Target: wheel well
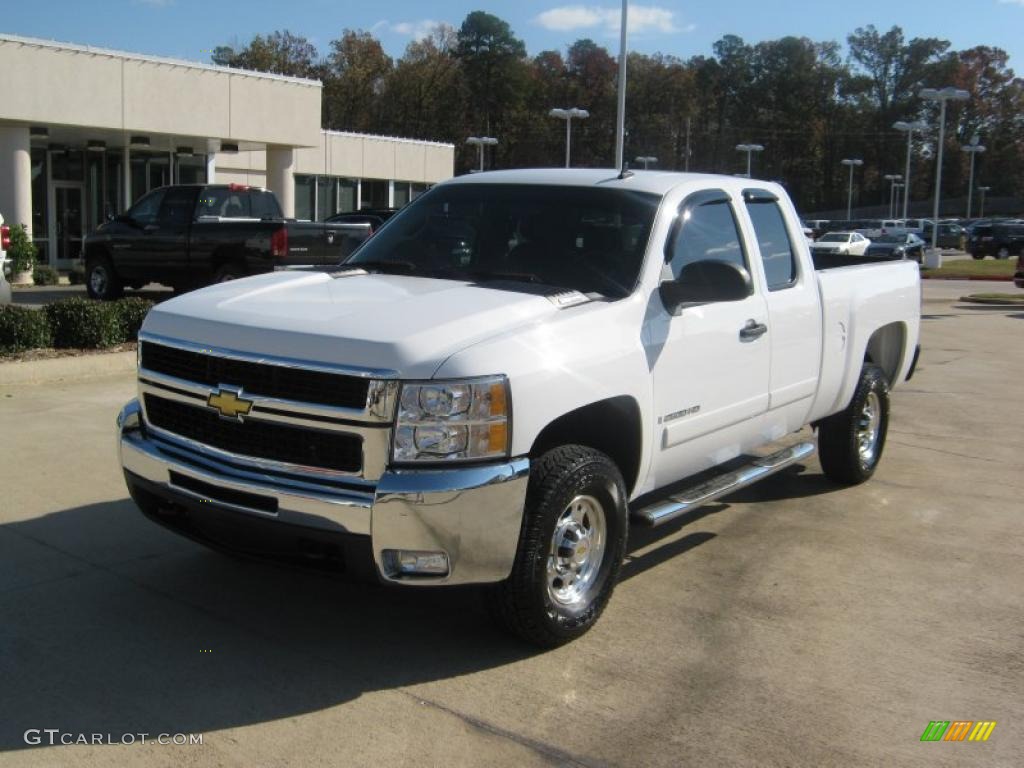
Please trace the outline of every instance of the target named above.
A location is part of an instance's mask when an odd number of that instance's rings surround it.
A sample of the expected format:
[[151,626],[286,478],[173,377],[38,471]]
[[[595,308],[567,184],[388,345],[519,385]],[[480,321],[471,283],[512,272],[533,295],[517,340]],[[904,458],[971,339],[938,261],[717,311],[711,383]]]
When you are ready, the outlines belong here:
[[904,323],[898,322],[881,327],[874,332],[868,342],[865,354],[865,362],[870,362],[881,367],[891,385],[894,384],[901,368],[905,351],[906,328]]
[[637,482],[642,450],[642,424],[639,406],[632,397],[620,396],[596,402],[567,413],[547,425],[536,438],[530,452],[531,458],[538,457],[552,448],[568,444],[580,444],[596,449],[608,455],[620,470],[629,494]]

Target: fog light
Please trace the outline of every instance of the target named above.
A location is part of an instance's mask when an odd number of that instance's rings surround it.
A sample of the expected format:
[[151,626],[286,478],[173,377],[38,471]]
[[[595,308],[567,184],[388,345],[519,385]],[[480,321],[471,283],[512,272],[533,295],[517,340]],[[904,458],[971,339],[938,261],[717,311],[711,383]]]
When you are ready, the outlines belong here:
[[448,555],[444,552],[419,551],[403,550],[384,550],[382,554],[383,564],[388,576],[411,576],[415,575],[442,576],[448,575],[449,571]]

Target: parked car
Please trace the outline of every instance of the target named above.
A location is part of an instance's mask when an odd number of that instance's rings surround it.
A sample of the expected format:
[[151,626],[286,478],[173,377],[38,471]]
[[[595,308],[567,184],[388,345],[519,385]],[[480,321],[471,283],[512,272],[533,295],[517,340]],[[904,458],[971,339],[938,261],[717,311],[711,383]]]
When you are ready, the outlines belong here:
[[858,232],[829,232],[817,240],[811,248],[813,253],[850,256],[863,256],[872,241]]
[[92,298],[109,299],[118,297],[125,286],[137,288],[153,281],[180,289],[281,269],[332,266],[348,256],[370,233],[367,225],[303,222],[284,218],[275,195],[266,189],[233,184],[215,185],[180,185],[161,187],[140,198],[128,212],[107,222],[85,238],[84,253],[87,289]]
[[3,224],[3,218],[0,214],[0,305],[9,304],[12,300],[11,288],[6,278],[5,272],[7,259],[6,258],[6,252],[10,242],[10,230],[8,226]]
[[807,219],[802,222],[804,227],[810,229],[812,232],[812,239],[816,239],[827,231],[831,222],[829,220],[813,219]]
[[[966,250],[967,242],[967,235],[963,227],[956,223],[939,221],[937,244],[939,248]],[[932,243],[932,221],[926,222],[920,235],[929,248]]]
[[481,173],[449,179],[416,199],[333,273],[262,275],[207,288],[163,302],[147,314],[140,336],[139,394],[118,415],[120,459],[131,497],[151,520],[208,544],[266,554],[296,553],[400,586],[485,584],[493,613],[509,630],[542,647],[566,643],[593,626],[611,596],[624,557],[629,525],[659,525],[811,456],[815,440],[794,433],[812,424],[824,473],[838,484],[858,484],[870,478],[884,452],[891,390],[912,375],[919,332],[919,269],[905,260],[816,271],[783,186],[726,176],[557,169]]
[[885,234],[873,240],[866,250],[865,256],[894,259],[910,259],[919,263],[923,262],[925,243],[921,238],[911,232],[903,234]]
[[363,209],[358,211],[335,214],[324,221],[330,223],[364,224],[369,225],[371,234],[375,232],[389,219],[396,213],[398,209],[390,208],[382,209]]
[[1024,253],[1024,223],[997,222],[985,223],[979,222],[972,227],[967,249],[975,260],[980,260],[990,255],[998,259],[1006,259],[1013,255]]

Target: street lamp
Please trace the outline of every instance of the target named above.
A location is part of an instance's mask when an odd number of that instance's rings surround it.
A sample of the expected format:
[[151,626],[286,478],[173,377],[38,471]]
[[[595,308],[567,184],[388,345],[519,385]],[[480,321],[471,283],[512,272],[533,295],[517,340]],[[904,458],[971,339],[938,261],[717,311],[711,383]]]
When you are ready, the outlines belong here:
[[971,139],[969,145],[962,145],[962,150],[970,154],[970,166],[967,209],[967,213],[966,218],[971,219],[972,201],[972,193],[974,185],[974,181],[975,159],[978,154],[986,151],[986,147],[980,144],[980,138],[976,133]]
[[498,139],[491,137],[472,137],[467,138],[466,144],[475,145],[479,148],[479,171],[484,171],[484,146],[493,146],[498,144]]
[[[901,207],[901,199],[905,201],[905,197],[901,198],[901,195],[905,195],[906,184],[898,182],[894,184],[895,194],[895,200],[894,211],[898,212]],[[892,218],[898,218],[895,214]]]
[[933,252],[937,250],[938,230],[940,203],[942,166],[944,145],[946,105],[949,100],[966,101],[971,97],[967,91],[950,86],[941,89],[927,88],[920,91],[919,95],[922,99],[940,102],[939,138],[937,158],[935,192],[933,211],[932,239],[931,248]]
[[883,177],[884,179],[890,182],[889,218],[895,218],[894,206],[896,182],[902,181],[902,175],[894,174],[888,174]]
[[549,116],[566,120],[566,154],[565,167],[569,169],[570,165],[571,129],[571,122],[573,118],[584,119],[589,117],[589,113],[587,110],[573,107],[568,109],[555,108],[549,111]]
[[751,178],[751,154],[757,152],[761,152],[765,149],[762,145],[756,144],[738,144],[735,148],[737,151],[746,152],[747,158],[747,169],[746,174],[747,178]]
[[843,159],[840,163],[849,167],[848,205],[847,212],[847,221],[852,220],[852,199],[853,173],[854,167],[861,166],[864,164],[862,159]]
[[908,211],[912,141],[913,132],[916,131],[922,132],[927,128],[927,124],[922,121],[915,121],[911,122],[899,121],[893,124],[893,128],[899,131],[906,132],[908,137],[905,172],[904,175],[906,188],[904,192],[903,203],[902,217],[905,221],[908,215]]
[[977,188],[981,195],[980,205],[979,218],[984,218],[984,209],[985,195],[992,188],[989,186],[979,186]]
[[658,158],[653,156],[639,156],[634,159],[638,163],[643,163],[644,170],[648,170],[649,164],[658,162]]

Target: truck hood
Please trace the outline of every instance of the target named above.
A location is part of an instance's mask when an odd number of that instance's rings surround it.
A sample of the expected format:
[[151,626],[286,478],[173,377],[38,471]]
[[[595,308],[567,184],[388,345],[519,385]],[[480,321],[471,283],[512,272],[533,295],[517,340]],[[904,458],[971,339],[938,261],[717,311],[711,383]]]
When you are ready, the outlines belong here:
[[279,272],[224,283],[195,291],[157,305],[148,315],[142,332],[199,344],[250,353],[337,364],[362,369],[392,372],[406,378],[429,378],[448,357],[466,347],[500,333],[553,316],[560,310],[544,296],[494,289],[460,281],[378,274],[335,277],[323,272]]

